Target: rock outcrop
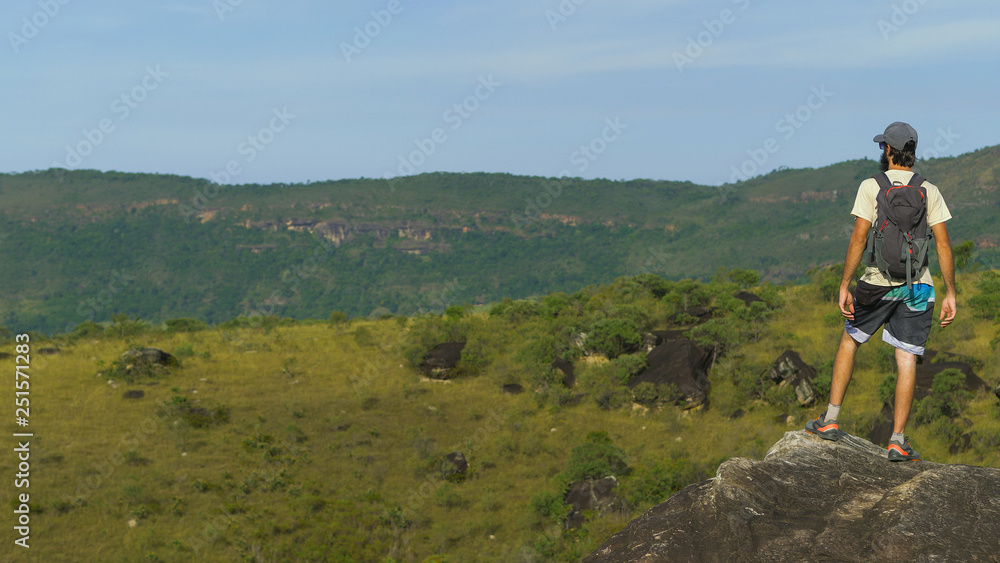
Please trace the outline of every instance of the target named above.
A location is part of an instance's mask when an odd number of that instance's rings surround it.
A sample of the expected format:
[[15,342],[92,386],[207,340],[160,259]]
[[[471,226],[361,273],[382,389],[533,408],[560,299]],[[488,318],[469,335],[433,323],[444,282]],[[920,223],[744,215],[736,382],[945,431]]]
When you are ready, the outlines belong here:
[[921,461],[892,463],[887,460],[885,450],[863,439],[847,435],[837,442],[825,441],[801,430],[789,432],[767,452],[763,460],[734,458],[720,465],[716,478],[689,486],[634,520],[585,559],[586,563],[706,561],[710,562],[841,561],[890,562],[935,561],[1000,562],[1000,469],[938,464]]
[[812,381],[817,375],[816,369],[805,363],[797,352],[787,349],[774,363],[769,370],[769,376],[771,380],[782,385],[789,385],[794,389],[798,402],[804,406],[812,406],[816,401],[816,394],[812,385]]
[[454,374],[455,369],[461,358],[461,353],[465,346],[465,342],[449,342],[440,344],[436,346],[425,354],[421,367],[422,371],[429,377],[434,379],[445,380],[450,379]]
[[556,370],[562,373],[561,383],[567,388],[571,388],[575,385],[576,379],[574,371],[574,367],[572,363],[558,356],[551,364],[551,369]]
[[632,388],[644,382],[650,382],[657,385],[666,384],[673,384],[684,398],[685,404],[688,408],[707,405],[709,385],[708,373],[712,360],[712,354],[687,338],[679,338],[664,341],[647,354],[647,368],[628,380],[628,386]]
[[176,357],[162,350],[148,347],[146,348],[138,348],[129,350],[122,354],[122,360],[136,364],[143,364],[165,366],[178,366],[179,362]]
[[615,491],[618,485],[618,480],[613,476],[609,476],[599,479],[588,479],[570,484],[563,500],[572,507],[571,512],[566,516],[565,525],[568,529],[577,529],[586,521],[585,511],[607,512],[617,507],[620,503]]

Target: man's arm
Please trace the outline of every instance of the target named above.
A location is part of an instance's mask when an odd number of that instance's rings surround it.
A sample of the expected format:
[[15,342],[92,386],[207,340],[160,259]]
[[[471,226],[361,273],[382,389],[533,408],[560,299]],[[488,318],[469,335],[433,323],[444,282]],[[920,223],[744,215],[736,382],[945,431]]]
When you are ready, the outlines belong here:
[[945,223],[941,222],[934,225],[931,228],[935,238],[938,260],[944,280],[946,291],[940,315],[941,326],[946,327],[952,322],[957,312],[956,297],[955,272],[952,251]]
[[853,297],[849,291],[850,284],[861,261],[863,253],[867,243],[868,234],[871,227],[871,221],[857,217],[848,247],[842,279],[839,292],[839,306],[843,316],[850,320],[854,319]]

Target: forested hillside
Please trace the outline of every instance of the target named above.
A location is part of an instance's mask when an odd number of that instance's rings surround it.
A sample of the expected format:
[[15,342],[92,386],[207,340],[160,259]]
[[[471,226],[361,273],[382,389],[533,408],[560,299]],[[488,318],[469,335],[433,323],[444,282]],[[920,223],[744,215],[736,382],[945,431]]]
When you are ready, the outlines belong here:
[[[710,187],[688,183],[645,180],[617,181],[523,177],[504,174],[427,174],[390,181],[363,179],[288,185],[223,185],[177,176],[53,170],[0,176],[0,258],[6,266],[0,273],[0,325],[49,332],[67,332],[83,321],[107,321],[118,313],[158,323],[170,318],[193,317],[212,324],[240,315],[278,315],[297,318],[324,318],[336,310],[352,316],[440,311],[450,303],[480,304],[556,291],[573,291],[592,283],[606,283],[619,276],[653,272],[667,279],[708,278],[720,267],[755,269],[768,281],[802,281],[810,268],[841,261],[852,222],[849,213],[857,183],[877,170],[875,160],[857,160],[818,169],[782,170],[738,184]],[[972,262],[988,267],[997,265],[1000,148],[993,147],[958,157],[925,161],[919,168],[942,189],[955,217],[949,226],[953,241],[973,240]]]

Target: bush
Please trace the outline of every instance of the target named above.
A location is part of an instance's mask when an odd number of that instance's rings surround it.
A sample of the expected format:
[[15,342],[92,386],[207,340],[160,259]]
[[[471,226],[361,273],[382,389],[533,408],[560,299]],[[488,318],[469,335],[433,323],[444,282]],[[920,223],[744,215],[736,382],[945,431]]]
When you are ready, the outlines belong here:
[[530,505],[533,513],[542,518],[554,520],[560,523],[568,515],[572,507],[564,502],[564,492],[544,491],[533,496],[530,501]]
[[950,419],[960,416],[967,401],[975,395],[964,389],[965,374],[956,369],[947,369],[935,375],[930,394],[918,402],[915,414],[915,420],[920,423],[934,423],[938,418]]
[[611,318],[597,320],[591,326],[586,341],[586,345],[591,351],[605,355],[611,360],[620,355],[638,350],[643,341],[638,326],[635,321]]
[[959,271],[963,271],[968,267],[974,247],[974,242],[970,240],[966,240],[960,244],[953,247],[954,267]]
[[174,349],[173,355],[180,360],[186,359],[195,355],[193,344],[190,342],[185,342]]
[[651,382],[642,382],[634,387],[632,390],[634,401],[647,406],[652,406],[660,404],[675,404],[683,397],[676,385],[670,384],[655,384]]
[[825,301],[830,302],[836,302],[839,297],[839,290],[843,275],[844,264],[836,264],[825,267],[812,269],[807,272],[813,283],[817,286],[820,298]]
[[992,320],[995,322],[1000,319],[1000,273],[993,271],[988,271],[982,273],[976,286],[980,293],[969,298],[968,303],[973,311],[973,316],[977,318]]
[[633,507],[643,507],[658,504],[687,485],[702,480],[705,475],[693,464],[685,459],[674,458],[639,467],[636,472],[623,486],[625,497]]
[[561,475],[562,480],[567,484],[586,479],[598,479],[608,476],[617,476],[625,474],[628,469],[625,451],[614,445],[606,431],[593,431],[588,433],[584,443],[573,448],[566,470]]
[[603,364],[592,364],[586,365],[579,371],[579,388],[593,398],[598,406],[603,409],[614,409],[629,403],[633,397],[632,390],[625,386],[631,377],[644,369],[646,365],[645,354],[624,355]]
[[95,338],[103,336],[105,333],[105,327],[100,324],[93,321],[85,321],[76,326],[70,337],[77,338]]
[[660,299],[668,293],[671,287],[671,283],[665,280],[659,276],[653,273],[647,272],[635,276],[631,278],[630,283],[635,287],[644,292],[648,292],[654,299]]
[[812,386],[817,396],[819,402],[828,400],[830,393],[832,381],[832,374],[833,360],[832,358],[817,367],[817,374],[812,381]]
[[500,302],[493,306],[489,311],[489,315],[502,317],[513,323],[519,323],[531,318],[538,316],[542,310],[542,306],[538,303],[533,301],[523,300],[514,301],[509,298],[505,298]]
[[664,295],[663,300],[673,305],[675,312],[682,312],[692,307],[701,306],[707,306],[711,301],[713,294],[711,290],[703,284],[693,280],[685,279],[674,283],[670,288],[669,292]]

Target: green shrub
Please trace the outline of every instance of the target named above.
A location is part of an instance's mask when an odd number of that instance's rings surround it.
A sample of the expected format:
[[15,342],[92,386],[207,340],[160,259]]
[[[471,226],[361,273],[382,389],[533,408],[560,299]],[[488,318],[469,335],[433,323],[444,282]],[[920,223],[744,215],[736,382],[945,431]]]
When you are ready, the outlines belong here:
[[705,475],[693,464],[687,460],[679,458],[672,458],[667,460],[657,462],[640,467],[623,485],[623,493],[630,504],[635,507],[644,507],[658,504],[685,486],[703,479]]
[[980,293],[973,296],[968,299],[968,304],[972,309],[974,318],[993,320],[995,322],[1000,319],[1000,273],[993,271],[986,271],[981,274],[976,286]]
[[819,402],[825,401],[829,398],[832,381],[832,376],[833,360],[832,358],[821,364],[817,369],[817,373],[812,382],[813,389],[817,396]]
[[505,297],[503,300],[492,307],[489,312],[490,316],[497,316],[502,317],[513,323],[519,323],[538,316],[541,312],[542,308],[540,304],[534,301],[524,300],[519,300],[515,301]]
[[647,406],[651,406],[659,404],[676,404],[683,396],[675,384],[655,384],[651,382],[641,382],[632,389],[633,399],[636,402]]
[[573,508],[564,502],[564,492],[544,491],[533,496],[530,500],[530,504],[532,512],[541,518],[554,520],[561,523]]
[[76,326],[70,337],[77,338],[95,338],[103,336],[105,333],[105,327],[98,323],[91,321],[85,321]]
[[561,475],[563,481],[567,484],[586,479],[597,479],[609,476],[616,476],[623,475],[628,469],[626,461],[627,457],[624,450],[614,445],[610,437],[606,431],[593,431],[588,433],[584,443],[573,448],[566,470]]
[[915,412],[915,420],[920,423],[933,423],[940,418],[950,420],[961,415],[966,402],[972,398],[974,394],[964,389],[965,374],[956,369],[947,369],[935,375],[930,394],[918,402]]
[[195,354],[193,343],[189,342],[185,342],[174,349],[173,355],[180,360],[183,360],[190,357],[194,356]]
[[967,240],[953,247],[954,266],[956,270],[961,271],[965,270],[968,266],[971,259],[972,252],[975,246],[973,241]]
[[585,345],[594,352],[602,354],[612,360],[620,355],[638,350],[642,343],[642,336],[639,331],[639,327],[633,320],[610,318],[594,321],[589,330]]

